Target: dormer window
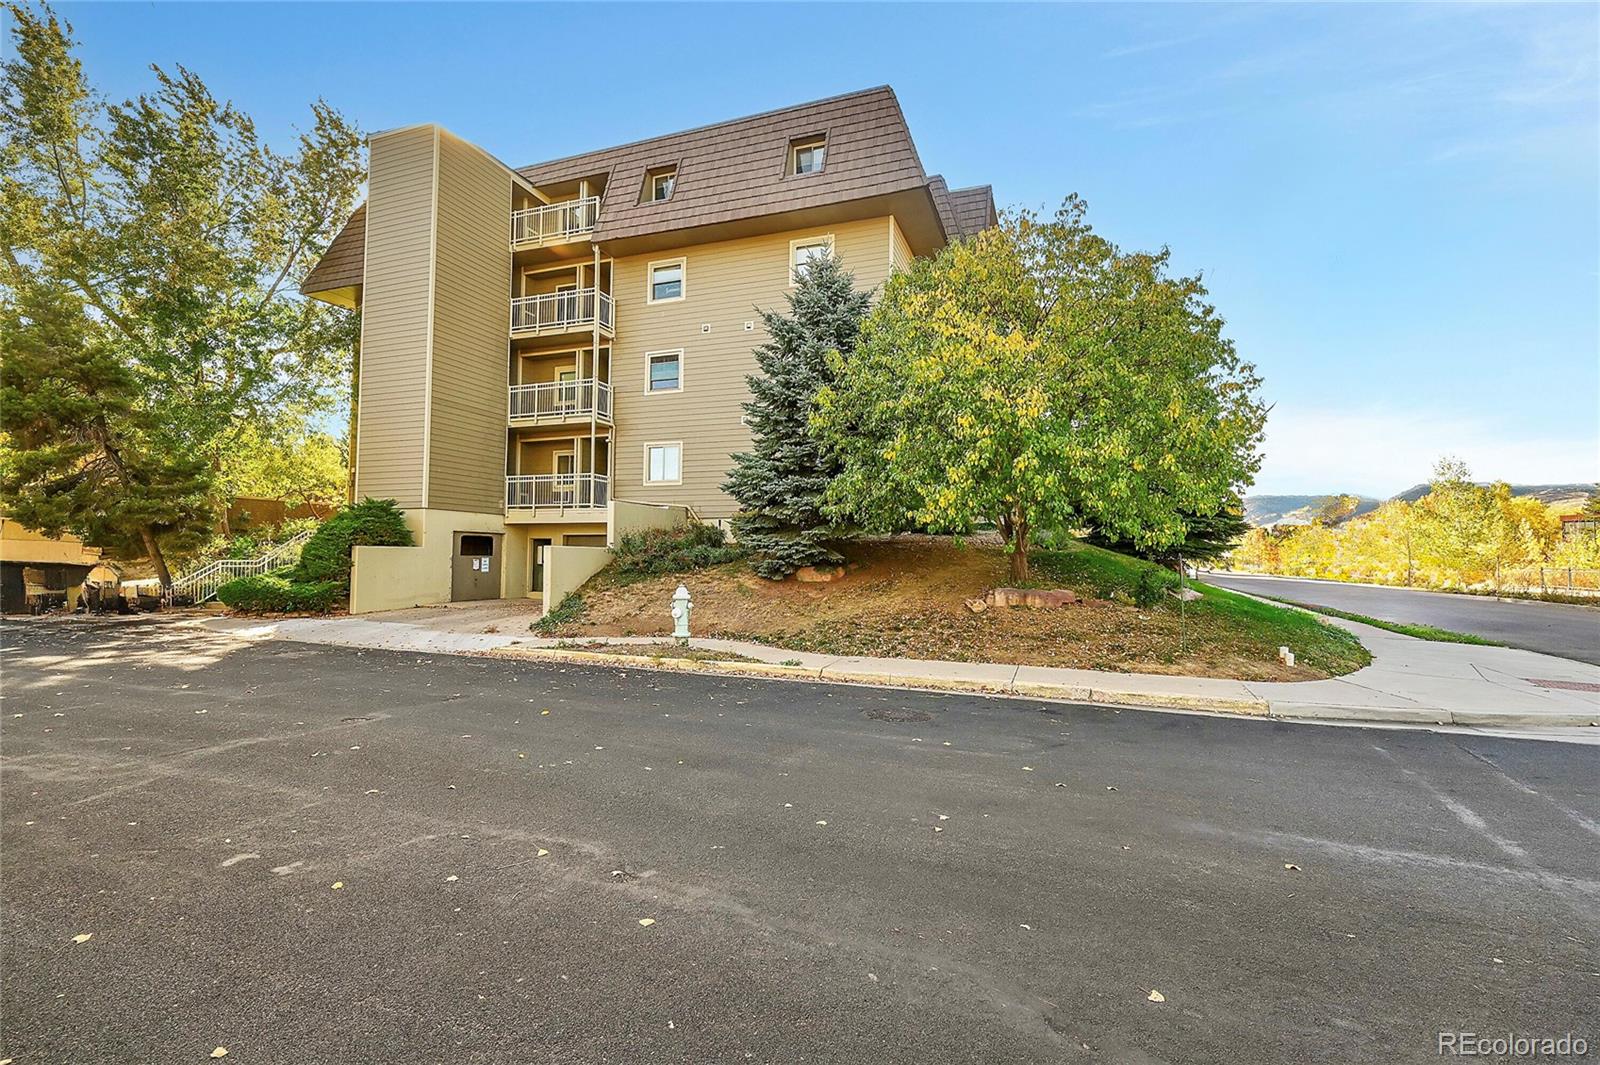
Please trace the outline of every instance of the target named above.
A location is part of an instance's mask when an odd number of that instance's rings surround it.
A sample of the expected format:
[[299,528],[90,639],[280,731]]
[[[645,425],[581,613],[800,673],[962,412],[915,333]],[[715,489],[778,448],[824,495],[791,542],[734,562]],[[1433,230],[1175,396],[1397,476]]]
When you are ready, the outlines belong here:
[[670,198],[675,187],[676,177],[676,166],[654,168],[647,171],[644,195],[645,202],[664,202]]
[[824,168],[826,152],[826,140],[824,136],[812,136],[793,140],[790,145],[789,172],[795,176],[821,172]]

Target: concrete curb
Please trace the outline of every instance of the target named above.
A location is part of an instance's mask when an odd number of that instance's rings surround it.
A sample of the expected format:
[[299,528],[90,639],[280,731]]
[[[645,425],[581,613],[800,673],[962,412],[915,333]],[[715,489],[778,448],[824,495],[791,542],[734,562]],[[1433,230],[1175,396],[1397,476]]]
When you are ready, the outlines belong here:
[[1350,707],[1271,699],[1103,688],[1029,681],[1001,682],[858,670],[829,665],[820,667],[725,660],[699,660],[512,645],[479,653],[497,657],[528,658],[590,665],[776,679],[853,684],[866,686],[1023,697],[1124,708],[1191,711],[1288,721],[1461,726],[1468,727],[1600,727],[1600,712],[1524,714],[1487,711],[1455,711],[1417,706],[1374,706]]
[[1017,696],[1122,707],[1193,710],[1256,717],[1270,716],[1268,700],[1174,693],[1095,689],[1081,686],[1034,682],[994,682],[968,679],[894,674],[829,666],[813,667],[727,660],[699,660],[580,650],[512,645],[478,652],[488,656],[567,662],[577,664],[808,681],[816,681],[919,690]]

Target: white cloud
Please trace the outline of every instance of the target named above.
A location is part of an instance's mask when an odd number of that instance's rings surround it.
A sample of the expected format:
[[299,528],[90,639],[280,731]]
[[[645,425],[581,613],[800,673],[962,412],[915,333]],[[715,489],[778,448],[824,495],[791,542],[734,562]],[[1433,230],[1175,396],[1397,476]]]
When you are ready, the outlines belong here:
[[1269,416],[1262,469],[1250,491],[1259,494],[1326,493],[1344,491],[1385,497],[1427,479],[1435,462],[1447,453],[1465,460],[1478,480],[1504,480],[1516,483],[1594,482],[1600,479],[1600,440],[1593,425],[1551,425],[1551,432],[1535,435],[1480,418],[1440,411],[1372,408],[1348,411],[1278,405]]

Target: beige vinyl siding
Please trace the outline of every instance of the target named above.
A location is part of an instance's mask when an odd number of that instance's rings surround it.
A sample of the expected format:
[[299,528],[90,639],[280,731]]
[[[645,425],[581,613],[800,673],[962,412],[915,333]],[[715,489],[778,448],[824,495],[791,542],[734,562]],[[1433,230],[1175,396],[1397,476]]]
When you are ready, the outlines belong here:
[[[873,219],[835,223],[818,230],[799,230],[621,258],[614,265],[617,330],[613,363],[614,403],[617,445],[613,453],[614,499],[689,505],[704,519],[731,516],[737,505],[720,490],[734,452],[748,448],[750,431],[739,421],[748,392],[746,376],[757,371],[752,349],[767,338],[756,308],[787,311],[790,242],[832,233],[835,254],[855,276],[858,288],[876,289],[890,269],[890,223],[886,216]],[[686,260],[685,300],[646,304],[647,263],[681,256]],[[647,442],[683,442],[681,485],[644,485],[644,447]],[[645,394],[645,352],[683,349],[683,391]],[[743,329],[746,320],[756,323],[752,332]]]
[[892,269],[897,272],[910,270],[914,257],[910,245],[895,219],[891,216],[888,223],[889,227],[890,255]]
[[434,128],[420,127],[372,137],[370,144],[369,189],[365,240],[357,478],[357,497],[394,498],[406,509],[424,506],[424,445],[433,241],[432,206],[435,177]]
[[441,130],[439,137],[439,160],[429,456],[428,506],[470,512],[500,512],[504,503],[504,457],[511,255],[508,239],[512,176],[501,164],[471,144]]

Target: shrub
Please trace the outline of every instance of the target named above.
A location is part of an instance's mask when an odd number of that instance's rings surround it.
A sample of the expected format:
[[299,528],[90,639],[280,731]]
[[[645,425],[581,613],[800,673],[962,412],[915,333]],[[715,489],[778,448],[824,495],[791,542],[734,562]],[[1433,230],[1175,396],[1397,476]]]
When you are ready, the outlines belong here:
[[291,579],[292,570],[282,570],[270,574],[242,577],[223,584],[217,591],[217,598],[232,609],[248,612],[265,613],[299,612],[326,613],[348,592],[348,584],[343,580],[320,581],[304,581]]
[[745,552],[737,546],[728,544],[724,530],[714,525],[692,523],[687,525],[669,529],[657,529],[623,535],[615,549],[614,572],[621,576],[636,578],[704,569],[740,559]]
[[1140,570],[1131,593],[1135,603],[1142,607],[1152,606],[1163,600],[1169,591],[1175,590],[1179,585],[1179,578],[1174,571],[1151,566]]
[[585,605],[581,596],[575,592],[567,595],[557,607],[530,625],[531,630],[542,635],[550,635],[560,626],[577,620],[583,614]]
[[414,546],[414,540],[395,501],[367,499],[342,509],[322,524],[304,546],[294,576],[298,581],[347,581],[352,567],[351,554],[353,546]]

